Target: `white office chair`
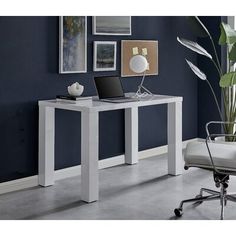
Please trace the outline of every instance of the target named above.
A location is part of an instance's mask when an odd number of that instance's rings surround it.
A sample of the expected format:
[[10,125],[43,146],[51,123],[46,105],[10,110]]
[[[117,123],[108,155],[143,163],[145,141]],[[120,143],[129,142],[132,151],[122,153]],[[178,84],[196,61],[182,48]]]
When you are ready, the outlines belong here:
[[230,175],[236,175],[236,143],[221,143],[213,141],[215,137],[223,136],[227,136],[236,137],[236,135],[226,134],[210,134],[208,128],[210,124],[218,124],[223,125],[232,123],[236,124],[236,122],[230,122],[212,121],[208,123],[207,122],[206,127],[207,137],[205,141],[200,142],[192,142],[187,145],[186,150],[184,157],[185,161],[185,167],[186,171],[189,167],[196,167],[205,169],[209,170],[213,172],[213,178],[215,182],[216,187],[221,189],[220,191],[210,190],[212,189],[201,188],[200,193],[194,198],[181,201],[179,207],[174,210],[175,215],[178,217],[182,216],[183,212],[183,204],[189,202],[194,202],[200,204],[204,201],[208,201],[215,200],[219,199],[221,206],[221,219],[225,218],[224,217],[224,208],[227,202],[227,200],[231,201],[236,202],[236,193],[227,193],[227,190],[229,178]]

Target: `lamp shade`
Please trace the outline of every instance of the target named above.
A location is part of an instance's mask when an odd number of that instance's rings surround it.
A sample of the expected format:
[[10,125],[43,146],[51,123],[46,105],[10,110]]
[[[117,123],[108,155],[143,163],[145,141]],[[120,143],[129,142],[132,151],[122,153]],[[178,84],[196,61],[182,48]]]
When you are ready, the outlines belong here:
[[147,70],[148,66],[148,64],[147,60],[144,56],[140,55],[137,55],[133,56],[130,60],[129,65],[131,70],[136,73],[142,73]]

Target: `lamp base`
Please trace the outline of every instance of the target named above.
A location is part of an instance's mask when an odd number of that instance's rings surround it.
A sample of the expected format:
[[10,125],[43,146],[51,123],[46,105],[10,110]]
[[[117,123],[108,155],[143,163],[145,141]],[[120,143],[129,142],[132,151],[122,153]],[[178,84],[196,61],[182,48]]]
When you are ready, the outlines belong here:
[[135,92],[135,97],[138,98],[140,98],[148,96],[153,96],[153,95],[148,89],[141,85],[137,87],[139,88],[138,89],[136,93]]

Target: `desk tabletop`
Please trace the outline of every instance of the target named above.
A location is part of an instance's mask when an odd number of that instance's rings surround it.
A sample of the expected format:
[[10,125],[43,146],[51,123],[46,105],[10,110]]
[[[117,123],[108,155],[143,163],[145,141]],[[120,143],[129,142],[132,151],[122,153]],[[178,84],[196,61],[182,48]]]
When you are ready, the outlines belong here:
[[66,102],[60,101],[55,100],[57,99],[49,100],[43,100],[38,102],[39,106],[50,107],[61,109],[76,111],[81,111],[94,112],[105,111],[122,109],[136,107],[148,106],[161,104],[165,104],[177,102],[182,102],[183,98],[178,96],[158,95],[154,95],[141,98],[137,101],[128,102],[122,103],[113,103],[101,101],[96,97],[93,97],[93,100],[83,100],[74,104]]

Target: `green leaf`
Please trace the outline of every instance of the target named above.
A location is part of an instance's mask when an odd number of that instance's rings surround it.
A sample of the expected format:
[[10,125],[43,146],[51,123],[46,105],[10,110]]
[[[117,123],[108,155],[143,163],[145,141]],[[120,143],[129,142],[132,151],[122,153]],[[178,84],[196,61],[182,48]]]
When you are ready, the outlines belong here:
[[210,36],[210,35],[206,27],[205,26],[197,16],[188,16],[187,19],[190,26],[192,30],[195,34],[196,36],[201,37],[206,37]]
[[207,76],[196,66],[191,62],[186,59],[185,59],[187,63],[191,69],[194,73],[195,74],[202,80],[206,80],[207,78]]
[[219,44],[222,45],[228,44],[232,44],[236,42],[236,31],[233,29],[232,29],[230,25],[223,22],[220,25],[221,34],[219,40]]
[[236,72],[230,72],[225,74],[221,77],[220,82],[220,87],[226,88],[224,87],[230,87],[234,85],[235,83],[236,85]]
[[236,44],[235,42],[230,50],[229,55],[229,59],[232,61],[236,62]]
[[205,56],[211,59],[212,59],[212,57],[205,49],[195,42],[189,40],[183,39],[179,39],[181,38],[177,37],[177,41],[183,45],[184,46],[197,53]]

